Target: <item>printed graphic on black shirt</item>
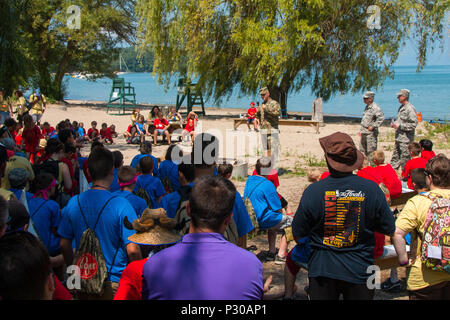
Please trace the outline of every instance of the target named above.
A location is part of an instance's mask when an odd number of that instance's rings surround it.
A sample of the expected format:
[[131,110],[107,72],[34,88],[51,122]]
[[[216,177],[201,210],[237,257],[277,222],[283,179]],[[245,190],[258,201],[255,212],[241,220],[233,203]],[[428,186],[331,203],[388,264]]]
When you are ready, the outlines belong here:
[[348,190],[341,192],[337,190],[325,192],[325,211],[323,244],[326,245],[339,248],[352,246],[357,242],[359,233],[361,211],[362,203],[365,199],[365,194],[362,192],[356,192],[352,190]]

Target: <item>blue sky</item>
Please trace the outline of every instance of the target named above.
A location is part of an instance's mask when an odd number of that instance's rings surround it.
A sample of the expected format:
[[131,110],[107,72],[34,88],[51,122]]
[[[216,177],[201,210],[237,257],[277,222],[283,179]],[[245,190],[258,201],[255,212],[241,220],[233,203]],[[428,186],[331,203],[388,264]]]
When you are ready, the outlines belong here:
[[[427,66],[436,65],[450,65],[450,37],[447,37],[444,41],[444,52],[439,47],[435,48],[434,52],[430,52],[427,61]],[[397,61],[396,66],[406,66],[417,65],[417,51],[414,45],[411,41],[408,41],[405,46],[400,53]]]

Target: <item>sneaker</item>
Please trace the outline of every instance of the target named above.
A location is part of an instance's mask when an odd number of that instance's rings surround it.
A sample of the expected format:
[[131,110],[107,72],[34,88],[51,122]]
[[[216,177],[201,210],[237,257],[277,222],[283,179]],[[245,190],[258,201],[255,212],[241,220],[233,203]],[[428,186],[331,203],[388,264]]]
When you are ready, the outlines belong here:
[[267,252],[267,254],[265,255],[265,259],[266,263],[268,261],[275,261],[277,256],[278,256],[277,253],[273,253]]
[[286,256],[282,257],[280,257],[277,253],[275,260],[275,264],[281,265],[285,263],[286,261]]
[[401,285],[400,281],[393,283],[390,278],[381,284],[381,289],[385,291],[393,292],[397,292],[401,290]]

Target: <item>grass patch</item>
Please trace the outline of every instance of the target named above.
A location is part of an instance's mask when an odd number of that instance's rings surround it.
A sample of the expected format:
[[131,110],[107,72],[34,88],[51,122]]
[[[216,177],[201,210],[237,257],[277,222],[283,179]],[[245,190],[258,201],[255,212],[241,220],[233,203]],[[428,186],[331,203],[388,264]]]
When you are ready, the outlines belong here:
[[323,158],[320,159],[310,153],[309,153],[305,155],[301,155],[300,158],[303,158],[308,166],[311,167],[326,167],[327,165],[325,159]]

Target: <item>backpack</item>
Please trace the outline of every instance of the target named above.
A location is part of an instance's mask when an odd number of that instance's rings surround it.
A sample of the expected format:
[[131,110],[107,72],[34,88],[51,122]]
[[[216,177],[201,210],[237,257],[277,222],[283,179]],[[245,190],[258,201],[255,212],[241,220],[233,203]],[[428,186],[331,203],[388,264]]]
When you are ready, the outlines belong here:
[[259,227],[259,225],[254,208],[250,199],[250,197],[255,190],[256,190],[258,186],[264,182],[264,180],[263,180],[257,184],[249,194],[248,196],[244,198],[244,204],[247,210],[252,223],[254,227],[254,232],[256,232]]
[[450,203],[450,199],[439,196],[433,196],[429,194],[425,196],[432,201],[426,217],[422,239],[421,256],[422,263],[427,267],[435,271],[443,271],[450,273]]
[[151,209],[153,208],[153,204],[152,197],[150,196],[145,188],[141,187],[135,193],[137,196],[145,200],[149,209]]
[[[187,204],[189,200],[190,193],[192,189],[190,186],[182,186],[177,191],[180,195],[180,200],[177,207],[175,218],[177,224],[175,228],[177,230],[183,235],[189,233],[189,228],[191,219],[187,213]],[[237,245],[239,236],[236,224],[233,218],[232,218],[230,223],[224,233],[225,240]]]
[[172,182],[168,176],[165,176],[161,181],[163,185],[166,192],[168,193],[172,193],[174,191],[173,188]]
[[80,205],[79,196],[77,196],[78,205],[82,216],[87,228],[83,233],[81,237],[79,246],[74,259],[73,264],[80,268],[80,281],[81,287],[78,292],[85,294],[99,295],[103,295],[106,280],[107,280],[113,266],[118,251],[120,247],[120,243],[116,250],[109,272],[108,272],[104,256],[98,239],[95,233],[95,229],[102,213],[107,205],[115,196],[112,197],[106,201],[99,213],[97,219],[93,228],[91,229],[88,224]]

